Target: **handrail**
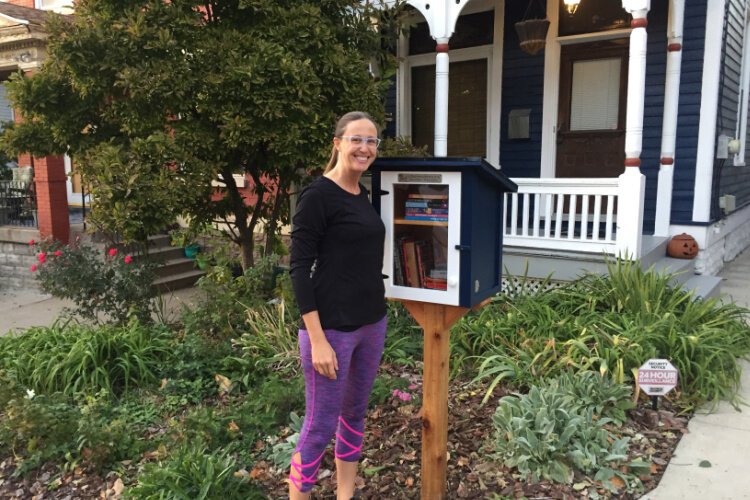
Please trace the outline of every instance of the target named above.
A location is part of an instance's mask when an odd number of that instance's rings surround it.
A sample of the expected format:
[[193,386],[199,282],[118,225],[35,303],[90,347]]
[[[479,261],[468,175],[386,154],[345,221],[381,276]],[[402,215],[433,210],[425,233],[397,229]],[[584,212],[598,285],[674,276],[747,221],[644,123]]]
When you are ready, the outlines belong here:
[[[518,186],[517,193],[506,193],[504,199],[504,246],[570,251],[626,256],[630,258],[637,258],[640,253],[640,236],[624,230],[618,219],[624,219],[630,223],[625,226],[640,226],[632,223],[633,213],[620,214],[621,200],[635,200],[643,198],[643,186],[629,182],[630,178],[622,177],[616,178],[516,178],[512,179]],[[642,221],[642,206],[635,215]]]
[[33,182],[14,180],[0,180],[0,225],[5,225],[34,227],[38,227],[36,199]]

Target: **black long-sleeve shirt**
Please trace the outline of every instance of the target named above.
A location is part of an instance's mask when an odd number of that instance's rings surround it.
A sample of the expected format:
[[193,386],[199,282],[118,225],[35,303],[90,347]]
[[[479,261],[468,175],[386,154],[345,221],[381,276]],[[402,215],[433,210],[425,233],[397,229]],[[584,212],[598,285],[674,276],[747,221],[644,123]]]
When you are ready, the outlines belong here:
[[386,313],[382,272],[385,228],[379,216],[369,201],[366,189],[360,183],[360,194],[356,195],[347,192],[330,179],[321,175],[300,193],[293,220],[290,271],[296,298],[301,314],[317,310],[323,329],[349,330],[379,321]]

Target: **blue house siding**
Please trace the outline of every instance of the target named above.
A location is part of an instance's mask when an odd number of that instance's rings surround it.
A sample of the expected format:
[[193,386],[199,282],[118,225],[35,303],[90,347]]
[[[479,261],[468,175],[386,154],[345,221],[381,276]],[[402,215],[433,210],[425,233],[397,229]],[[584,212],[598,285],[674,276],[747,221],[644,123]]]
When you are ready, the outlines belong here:
[[690,5],[686,7],[683,34],[682,62],[676,146],[671,219],[673,224],[690,224],[693,220],[694,191],[699,127],[705,38],[706,0],[691,0]]
[[[528,4],[524,2],[506,2],[504,37],[500,153],[500,164],[504,173],[512,177],[540,177],[542,122],[544,77],[544,52],[532,56],[519,49],[519,40],[515,30],[514,24],[522,19]],[[516,140],[508,140],[508,115],[512,109],[530,109],[530,139]]]
[[[720,78],[720,101],[717,119],[717,135],[722,133],[730,137],[735,137],[738,131],[737,120],[741,101],[742,55],[744,45],[745,27],[743,2],[739,0],[728,0],[726,14],[726,22],[724,35],[723,58],[722,72]],[[712,195],[712,218],[720,218],[720,212],[718,202],[718,197],[724,194],[735,195],[737,208],[750,202],[750,166],[735,167],[732,155],[728,159],[723,161],[717,161]]]
[[662,126],[663,122],[665,81],[666,70],[667,20],[668,15],[666,2],[652,2],[652,8],[648,15],[648,33],[647,60],[644,102],[644,110],[643,137],[641,159],[641,171],[646,177],[646,185],[644,217],[644,233],[653,233],[655,222],[656,199],[658,183],[658,175],[660,164]]

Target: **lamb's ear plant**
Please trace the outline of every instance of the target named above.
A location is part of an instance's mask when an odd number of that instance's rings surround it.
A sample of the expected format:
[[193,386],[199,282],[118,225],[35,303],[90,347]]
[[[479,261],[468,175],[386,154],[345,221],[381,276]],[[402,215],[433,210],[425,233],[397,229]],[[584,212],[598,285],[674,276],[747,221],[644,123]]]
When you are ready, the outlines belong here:
[[[630,389],[604,383],[601,391],[592,386],[602,378],[597,374],[589,373],[577,375],[567,374],[561,377],[548,380],[541,385],[532,387],[527,394],[502,397],[493,418],[494,434],[492,446],[498,458],[535,482],[544,479],[567,484],[571,482],[576,471],[589,475],[608,489],[617,489],[608,481],[617,475],[632,492],[643,488],[638,476],[643,470],[641,462],[630,462],[628,455],[628,438],[620,437],[610,431],[607,425],[621,418],[622,402],[628,398]],[[585,398],[579,397],[587,391],[593,391]]]

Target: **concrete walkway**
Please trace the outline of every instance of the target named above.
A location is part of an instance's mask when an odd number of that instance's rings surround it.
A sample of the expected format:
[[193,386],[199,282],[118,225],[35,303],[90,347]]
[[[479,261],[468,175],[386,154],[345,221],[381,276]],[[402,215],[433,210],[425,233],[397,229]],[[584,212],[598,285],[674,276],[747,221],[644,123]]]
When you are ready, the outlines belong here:
[[[0,291],[0,335],[4,335],[12,330],[24,329],[35,326],[49,326],[57,319],[65,307],[73,307],[71,302],[55,298],[40,292],[28,291]],[[162,294],[166,318],[169,321],[177,319],[183,305],[194,305],[200,298],[201,292],[196,288],[188,288]]]
[[[683,436],[658,487],[642,498],[646,500],[731,500],[750,499],[750,406],[743,406],[741,413],[725,402],[721,402],[715,411],[701,410],[689,421],[688,434]],[[750,307],[750,249],[726,266],[720,275],[724,278],[722,292],[726,298],[744,307]],[[740,395],[743,400],[750,403],[750,362],[744,359]]]

